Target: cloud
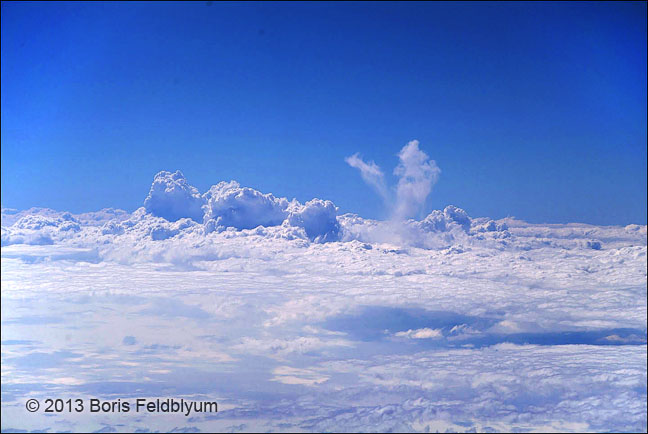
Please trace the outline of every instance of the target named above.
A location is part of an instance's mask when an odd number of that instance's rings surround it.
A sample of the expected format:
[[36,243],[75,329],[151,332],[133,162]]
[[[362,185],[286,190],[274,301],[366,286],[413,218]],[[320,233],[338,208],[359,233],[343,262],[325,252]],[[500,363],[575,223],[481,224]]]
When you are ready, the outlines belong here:
[[41,214],[24,215],[15,222],[10,229],[3,226],[1,242],[3,247],[13,244],[46,245],[51,245],[58,241],[73,238],[75,234],[81,231],[81,226],[78,220],[68,212],[64,212],[57,215],[52,214],[48,217]]
[[[473,241],[471,230],[472,221],[465,211],[457,207],[449,205],[443,210],[434,210],[422,220],[395,220],[379,221],[364,219],[354,214],[346,214],[339,217],[343,232],[342,239],[346,241],[357,240],[369,243],[390,243],[403,246],[410,246],[430,249],[445,248],[461,243],[469,243]],[[494,232],[493,237],[498,236],[505,237],[504,232]]]
[[368,163],[361,159],[358,153],[346,158],[347,164],[359,170],[364,181],[373,188],[381,197],[388,208],[392,219],[397,220],[419,217],[424,210],[426,201],[441,172],[434,160],[430,160],[429,156],[418,148],[420,143],[416,140],[412,140],[402,148],[398,154],[399,162],[393,173],[399,178],[394,192],[390,192],[386,185],[384,174],[378,165],[372,161]]
[[119,223],[115,221],[107,221],[101,228],[101,233],[104,235],[122,235],[124,232],[124,226]]
[[334,347],[353,347],[352,343],[344,339],[327,336],[326,337],[308,336],[298,336],[297,337],[270,339],[266,338],[262,339],[247,337],[242,338],[240,343],[233,346],[233,349],[244,354],[264,354],[281,358],[291,354],[310,354]]
[[383,172],[377,164],[373,161],[367,162],[363,161],[358,152],[355,154],[344,159],[350,166],[359,170],[361,175],[362,179],[378,193],[386,204],[389,203],[391,198],[386,185]]
[[221,228],[233,227],[239,229],[250,229],[260,226],[274,226],[281,225],[288,215],[288,209],[289,202],[284,198],[277,198],[272,193],[264,194],[251,188],[240,186],[237,181],[223,182],[213,186],[203,195],[206,205],[205,222],[208,232]]
[[[251,246],[239,251],[217,245],[215,233],[225,239],[244,238],[264,239],[269,243],[285,240],[299,244],[360,241],[368,246],[378,243],[388,243],[401,248],[410,247],[443,250],[449,255],[464,253],[477,246],[526,250],[551,247],[605,252],[615,246],[630,243],[645,244],[646,226],[630,226],[623,228],[610,228],[587,225],[531,225],[511,218],[497,221],[484,218],[471,218],[463,209],[450,205],[441,210],[434,210],[421,220],[393,218],[385,221],[367,219],[352,214],[338,215],[338,209],[333,202],[315,198],[304,204],[242,186],[235,181],[217,183],[201,196],[179,171],[172,173],[163,171],[156,175],[143,207],[130,214],[121,210],[105,209],[98,212],[73,215],[69,213],[40,208],[23,211],[3,210],[2,245],[65,245],[92,251],[112,260],[135,262],[155,260],[191,268],[194,261],[219,260],[251,251]],[[423,185],[421,195],[404,196],[399,202],[414,201],[411,209],[416,208],[434,177],[435,166],[413,140],[400,151],[401,162],[396,170],[410,187],[404,191],[414,192],[418,185]],[[578,272],[595,273],[602,268],[588,265]],[[373,163],[369,166],[376,173],[381,173]],[[417,270],[411,270],[397,275],[406,275]]]
[[[238,230],[284,226],[302,228],[310,241],[319,242],[336,241],[339,237],[340,228],[337,218],[337,207],[330,201],[314,199],[303,205],[295,200],[289,202],[286,198],[276,197],[270,193],[263,193],[248,187],[241,187],[237,181],[223,181],[213,186],[201,196],[196,189],[188,184],[181,172],[172,173],[168,172],[160,172],[155,178],[149,194],[145,201],[145,210],[153,215],[172,222],[180,222],[187,217],[204,224],[205,233],[234,228]],[[179,226],[159,222],[150,231],[153,240],[162,240],[175,236],[184,228],[194,226],[186,222]],[[120,234],[123,225],[109,221],[102,229],[102,233]]]
[[151,239],[156,241],[163,240],[173,237],[181,233],[184,229],[193,228],[197,225],[194,221],[188,218],[182,218],[172,223],[162,222],[158,223],[154,225],[150,228],[150,233]]
[[174,173],[166,171],[162,171],[156,174],[148,195],[144,202],[144,206],[147,211],[156,216],[162,217],[170,221],[176,221],[182,218],[190,218],[196,221],[202,221],[203,217],[203,212],[202,207],[204,202],[197,189],[189,184],[183,174],[179,170]]
[[420,329],[412,330],[412,329],[405,331],[395,333],[394,336],[399,337],[404,337],[412,339],[435,339],[443,337],[442,331],[439,329],[422,328]]
[[323,383],[327,381],[328,377],[317,372],[304,369],[299,369],[288,366],[279,366],[273,370],[274,377],[269,381],[275,381],[286,384],[295,384],[309,386]]
[[419,149],[419,141],[413,140],[402,148],[398,155],[400,161],[394,172],[399,178],[396,190],[396,202],[394,212],[394,216],[398,219],[404,219],[418,216],[423,211],[426,200],[438,178],[441,172],[434,160],[430,160],[427,154]]
[[[317,199],[302,204],[257,192],[230,204],[261,211],[267,200],[282,213],[272,226],[241,229],[231,226],[206,234],[204,224],[184,217],[173,222],[140,208],[127,217],[107,212],[103,224],[52,211],[2,227],[3,239],[50,234],[51,245],[2,245],[2,266],[3,344],[3,430],[36,430],[49,423],[45,414],[23,417],[26,399],[46,399],[49,392],[103,399],[167,396],[170,389],[177,398],[219,401],[218,417],[197,416],[193,422],[200,430],[311,431],[420,431],[440,429],[483,431],[579,430],[584,431],[645,431],[646,421],[646,248],[645,227],[600,227],[585,225],[534,225],[511,219],[472,218],[457,206],[434,211],[422,220],[378,221],[347,214],[339,216],[333,202]],[[67,431],[104,429],[109,422],[121,429],[142,430],[154,423],[167,432],[187,420],[171,415],[161,422],[153,414],[129,413],[84,422],[73,415],[65,419]],[[25,341],[42,324],[53,324],[66,333],[41,333],[36,341]],[[373,315],[351,315],[363,306],[387,307]],[[585,240],[600,239],[601,250],[588,249]],[[503,342],[537,342],[543,345],[518,345]],[[75,223],[80,230],[58,230]],[[216,208],[220,216],[228,216],[226,208]],[[327,238],[338,230],[339,242]],[[244,212],[247,219],[264,213]]]
[[340,226],[337,220],[337,207],[330,201],[325,201],[318,199],[314,199],[303,205],[297,205],[293,211],[291,211],[287,218],[287,222],[292,226],[301,227],[305,229],[308,238],[316,242],[338,241],[340,233]]
[[[646,431],[646,226],[609,227],[574,224],[535,225],[512,219],[473,218],[455,205],[432,211],[422,219],[376,221],[351,214],[339,215],[334,202],[315,198],[303,204],[228,182],[218,183],[202,196],[180,175],[167,172],[156,178],[146,205],[131,213],[115,210],[79,215],[43,209],[8,213],[13,219],[2,221],[3,383],[2,430],[37,430],[52,422],[41,412],[25,419],[24,401],[47,398],[53,393],[103,399],[169,396],[219,400],[219,415],[198,415],[190,422],[205,431],[420,431],[442,429],[473,431]],[[66,430],[146,429],[152,425],[167,431],[186,423],[186,419],[131,412],[84,420],[64,414],[59,425]],[[402,155],[402,175],[412,172],[411,185],[431,181],[430,160]],[[52,332],[27,340],[39,326],[53,325]],[[205,218],[199,218],[194,205],[202,201]],[[410,144],[405,153],[417,154]]]

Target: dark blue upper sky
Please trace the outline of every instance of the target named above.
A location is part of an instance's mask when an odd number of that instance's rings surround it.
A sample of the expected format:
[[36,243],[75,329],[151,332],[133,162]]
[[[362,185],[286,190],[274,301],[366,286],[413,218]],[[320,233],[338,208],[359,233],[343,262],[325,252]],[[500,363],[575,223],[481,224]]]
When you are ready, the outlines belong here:
[[454,203],[472,215],[499,218],[511,215],[533,222],[585,222],[597,224],[646,223],[646,82],[646,3],[282,3],[40,3],[2,2],[1,160],[2,206],[22,209],[37,205],[77,212],[112,206],[132,210],[141,205],[156,171],[180,169],[202,191],[221,180],[237,179],[242,185],[304,201],[316,196],[334,201],[342,212],[356,212],[366,217],[383,217],[382,203],[343,160],[357,151],[391,175],[400,147],[415,138],[443,171],[428,203],[430,210]]

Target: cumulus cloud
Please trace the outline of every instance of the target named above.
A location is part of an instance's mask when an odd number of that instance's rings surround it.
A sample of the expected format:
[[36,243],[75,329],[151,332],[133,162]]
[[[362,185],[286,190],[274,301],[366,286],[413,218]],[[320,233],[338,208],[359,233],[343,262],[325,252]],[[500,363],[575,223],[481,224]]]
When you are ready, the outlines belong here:
[[182,218],[190,218],[196,221],[202,221],[203,217],[203,212],[202,207],[204,202],[197,189],[189,184],[180,170],[173,173],[166,171],[162,171],[156,174],[149,193],[144,202],[144,206],[147,211],[156,216],[162,217],[170,221],[176,221]]
[[[255,423],[264,417],[275,422],[264,430],[338,431],[350,427],[360,432],[376,426],[382,430],[423,431],[444,421],[449,428],[479,431],[541,430],[558,423],[584,423],[583,431],[645,431],[646,399],[645,340],[646,250],[644,233],[619,227],[551,226],[510,222],[511,239],[496,244],[474,238],[499,231],[473,231],[489,220],[478,220],[467,233],[461,226],[462,214],[457,208],[435,213],[446,228],[411,233],[441,238],[455,232],[467,237],[444,251],[357,241],[320,243],[274,237],[290,229],[306,237],[304,228],[288,225],[204,233],[200,224],[186,218],[171,222],[140,209],[120,225],[119,235],[99,227],[81,225],[81,231],[50,246],[11,246],[2,248],[2,291],[9,336],[3,332],[3,366],[7,364],[7,400],[3,400],[4,430],[23,428],[25,399],[44,399],[53,386],[63,394],[83,393],[103,399],[114,399],[114,378],[120,378],[122,387],[136,388],[145,396],[158,396],[161,384],[185,399],[204,394],[224,403],[217,419],[195,419],[203,430],[226,431],[230,424]],[[66,340],[45,333],[32,343],[23,341],[40,322],[50,321],[66,332]],[[155,416],[119,414],[116,422],[129,429],[146,428]],[[108,241],[93,258],[70,246],[83,240],[89,248],[93,240]],[[366,305],[389,307],[395,314],[348,316]],[[529,249],[524,240],[530,233],[551,235],[550,241]],[[601,251],[585,247],[581,241],[593,236],[607,240]],[[24,221],[21,231],[44,231],[54,226]],[[366,228],[382,223],[357,217],[357,224]],[[187,419],[170,416],[168,430]],[[515,337],[518,344],[530,339],[543,345],[505,344]],[[73,331],[92,329],[94,339]],[[244,393],[250,385],[266,393]],[[48,422],[37,414],[34,427]],[[40,393],[25,386],[43,384]],[[585,333],[603,329],[594,339]],[[279,388],[285,399],[272,399]],[[74,418],[68,426],[81,429]],[[80,301],[86,314],[78,316]],[[407,306],[418,307],[404,316]]]
[[[180,176],[167,172],[156,178],[146,205],[131,213],[113,210],[77,215],[45,209],[22,212],[3,211],[2,238],[3,371],[2,431],[30,431],[51,423],[42,412],[25,419],[23,406],[27,398],[46,399],[51,392],[113,400],[126,388],[152,398],[171,389],[178,398],[193,399],[197,396],[220,401],[218,418],[197,414],[189,431],[368,431],[459,431],[646,431],[646,226],[604,227],[579,224],[535,225],[512,219],[473,218],[454,205],[431,212],[423,219],[377,221],[350,214],[340,215],[331,201],[314,199],[303,204],[223,181],[202,196]],[[144,429],[156,423],[162,429],[183,428],[187,417],[169,414],[161,426],[155,415],[130,413],[85,421],[71,417],[60,421],[70,430]],[[430,181],[433,166],[411,146],[403,157],[402,176],[410,172],[412,185]],[[40,324],[53,324],[66,335],[45,333],[26,341]],[[201,200],[205,219],[194,209]]]
[[107,221],[101,228],[101,233],[104,235],[120,235],[124,233],[124,226],[119,223],[115,221]]
[[[205,232],[221,231],[227,228],[234,228],[239,230],[252,229],[259,227],[272,227],[279,226],[299,228],[303,229],[308,239],[315,242],[324,242],[335,241],[339,239],[340,226],[337,220],[337,208],[332,202],[327,200],[313,199],[304,205],[295,200],[289,201],[285,198],[276,197],[270,193],[265,194],[251,188],[241,186],[235,181],[220,183],[211,187],[208,192],[203,195],[205,202],[205,214],[204,218]],[[266,230],[258,233],[267,233]],[[292,232],[288,231],[287,236]]]
[[39,215],[27,215],[19,219],[13,226],[18,229],[39,230],[48,227],[54,227],[64,231],[72,230],[77,232],[80,228],[78,221],[68,212],[66,212],[57,217],[46,217]]
[[206,210],[204,219],[208,232],[221,228],[233,227],[239,229],[250,229],[260,226],[275,226],[280,225],[288,215],[287,209],[289,204],[288,200],[284,198],[277,198],[272,193],[264,194],[251,188],[241,187],[237,181],[226,182],[223,181],[211,187],[208,192],[203,195],[206,205]]
[[303,228],[310,239],[316,242],[338,241],[340,233],[340,226],[337,220],[337,207],[330,201],[325,201],[318,199],[313,199],[302,206],[298,205],[288,216],[287,220],[290,225]]
[[468,232],[471,227],[471,219],[463,209],[450,205],[443,210],[444,211],[434,210],[422,220],[413,224],[426,232],[446,232],[451,231],[456,228],[461,228],[464,232]]
[[161,222],[154,225],[150,228],[150,233],[151,239],[155,241],[164,240],[175,236],[182,232],[183,230],[194,227],[197,225],[194,221],[188,218],[183,218],[171,223]]
[[2,246],[14,244],[45,245],[53,244],[57,241],[73,238],[75,234],[81,231],[81,226],[78,220],[68,212],[55,214],[47,213],[51,216],[46,216],[42,214],[24,215],[20,218],[9,228],[3,227],[2,234]]
[[[314,199],[304,204],[241,186],[235,181],[217,183],[201,196],[179,171],[157,173],[143,207],[130,214],[122,210],[106,209],[97,212],[73,215],[69,213],[40,208],[23,211],[3,210],[2,245],[26,244],[39,245],[66,244],[94,249],[99,246],[106,257],[127,261],[152,259],[179,261],[187,265],[200,258],[222,258],[224,254],[214,250],[212,233],[222,233],[226,239],[249,237],[264,238],[269,241],[281,239],[302,244],[358,241],[368,246],[377,243],[388,243],[395,246],[445,250],[449,254],[463,253],[478,244],[502,249],[511,246],[523,250],[551,247],[605,251],[629,243],[645,244],[645,226],[618,228],[606,228],[587,225],[532,225],[513,219],[495,221],[485,218],[471,218],[463,209],[450,205],[441,210],[434,210],[421,220],[407,219],[371,220],[352,214],[338,215],[338,208],[331,201]],[[414,143],[409,143],[400,153],[404,155],[402,173],[424,173],[418,177],[425,179],[433,164],[418,152]],[[183,240],[188,245],[170,247],[163,244]],[[149,241],[156,241],[156,247],[144,245]],[[411,165],[429,167],[413,170]],[[199,214],[196,206],[203,204]]]
[[365,219],[353,214],[346,214],[339,217],[343,233],[341,237],[344,241],[358,240],[369,243],[390,243],[403,246],[410,246],[431,249],[447,248],[462,243],[471,243],[471,229],[472,220],[465,211],[455,206],[448,206],[443,210],[434,210],[422,220],[394,220],[380,221]]

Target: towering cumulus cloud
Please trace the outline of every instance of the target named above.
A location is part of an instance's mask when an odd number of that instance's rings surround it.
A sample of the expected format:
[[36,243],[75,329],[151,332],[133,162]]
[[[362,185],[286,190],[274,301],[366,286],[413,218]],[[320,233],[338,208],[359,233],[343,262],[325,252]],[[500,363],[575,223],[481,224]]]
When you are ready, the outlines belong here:
[[[55,425],[71,432],[147,432],[152,425],[161,431],[380,432],[646,432],[646,225],[600,227],[584,224],[531,224],[515,219],[471,218],[466,211],[451,205],[418,218],[440,172],[414,140],[400,150],[393,185],[388,189],[380,167],[355,155],[346,159],[387,201],[392,218],[377,220],[340,212],[333,202],[316,198],[303,203],[226,181],[200,192],[179,172],[158,172],[143,206],[131,212],[109,209],[79,215],[39,208],[22,211],[1,208],[2,370],[2,432],[30,432]],[[53,397],[84,396],[112,404],[123,398],[165,401],[218,402],[218,413],[104,412],[100,415],[58,414],[56,421],[41,410],[26,417],[25,402]]]
[[[3,223],[10,223],[2,226],[2,245],[22,244],[43,245],[65,242],[82,245],[95,238],[103,245],[131,239],[151,240],[156,242],[173,239],[195,239],[202,243],[201,236],[213,241],[215,235],[224,232],[223,236],[245,237],[251,235],[277,239],[310,241],[316,243],[354,240],[372,243],[388,243],[429,248],[442,248],[462,240],[466,241],[472,230],[471,218],[462,210],[449,205],[444,211],[433,211],[423,220],[412,220],[411,217],[418,217],[440,171],[436,165],[418,146],[418,141],[411,141],[398,152],[399,163],[394,172],[398,179],[397,185],[388,190],[383,171],[372,161],[365,163],[357,153],[345,159],[348,164],[359,170],[364,180],[379,193],[389,207],[391,218],[386,221],[369,220],[350,214],[338,215],[338,209],[333,202],[316,198],[304,203],[239,185],[236,181],[221,181],[202,194],[188,182],[182,172],[162,171],[156,174],[143,207],[130,214],[123,211],[108,210],[76,216],[72,221],[71,215],[45,209],[35,209],[22,212],[3,209]],[[474,228],[481,238],[505,237],[505,228],[496,224],[485,226],[480,224]]]
[[344,159],[350,166],[358,169],[364,181],[378,192],[390,209],[392,220],[403,220],[408,218],[419,217],[424,208],[425,202],[441,172],[434,160],[430,160],[429,156],[419,149],[419,141],[412,140],[398,152],[399,163],[393,173],[399,178],[394,192],[390,192],[387,188],[382,170],[372,161],[367,163],[361,159],[357,153]]
[[208,192],[203,195],[206,211],[204,219],[206,233],[219,231],[229,227],[240,229],[252,229],[260,226],[269,227],[284,225],[303,229],[308,238],[316,242],[338,241],[340,228],[337,218],[337,207],[330,201],[314,199],[303,205],[295,200],[289,202],[286,198],[278,198],[270,193],[264,194],[251,188],[241,186],[235,181],[220,183],[211,187]]
[[170,221],[176,221],[182,218],[190,218],[201,223],[203,219],[203,199],[196,188],[188,184],[186,178],[179,170],[174,173],[163,171],[159,172],[155,177],[149,193],[144,202],[145,209],[152,214]]
[[337,208],[332,202],[327,200],[314,199],[301,206],[295,206],[288,218],[288,223],[292,226],[300,227],[304,229],[308,237],[316,242],[320,242],[337,241],[339,237],[340,226],[337,220]]
[[[204,225],[204,233],[219,232],[231,228],[238,230],[254,229],[258,227],[279,227],[287,229],[289,234],[301,233],[303,237],[315,242],[324,242],[337,241],[340,237],[340,226],[337,219],[337,207],[330,201],[315,199],[303,204],[294,199],[290,202],[286,198],[276,197],[270,193],[265,194],[248,187],[241,187],[237,181],[219,182],[201,196],[196,188],[190,185],[180,171],[174,173],[163,171],[156,175],[150,191],[144,203],[144,210],[149,214],[173,222],[179,223],[188,218]],[[154,240],[166,239],[179,233],[183,228],[168,227],[167,223],[159,222],[150,232]],[[112,233],[119,228],[106,227],[105,232]],[[193,228],[185,224],[183,227]]]
[[213,186],[203,196],[206,202],[205,222],[208,226],[208,232],[221,227],[234,227],[238,229],[250,229],[260,226],[273,226],[280,225],[288,215],[287,209],[289,202],[284,198],[277,198],[270,193],[264,194],[251,188],[241,186],[235,181],[227,182],[223,181]]

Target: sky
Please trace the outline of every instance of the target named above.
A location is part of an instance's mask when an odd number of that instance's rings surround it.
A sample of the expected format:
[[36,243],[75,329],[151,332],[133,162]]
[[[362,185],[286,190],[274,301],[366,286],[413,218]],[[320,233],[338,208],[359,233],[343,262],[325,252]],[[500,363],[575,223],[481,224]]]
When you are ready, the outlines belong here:
[[49,3],[3,2],[1,8],[1,206],[20,209],[36,206],[79,212],[115,207],[131,211],[141,206],[156,172],[180,170],[202,193],[221,180],[235,180],[264,192],[305,201],[315,197],[332,200],[344,212],[355,212],[365,217],[385,218],[383,202],[344,159],[356,153],[380,166],[393,187],[399,150],[414,138],[442,171],[425,207],[428,211],[452,204],[465,209],[471,216],[499,218],[514,216],[532,222],[581,222],[607,225],[646,224],[646,81],[646,3],[310,3]]

